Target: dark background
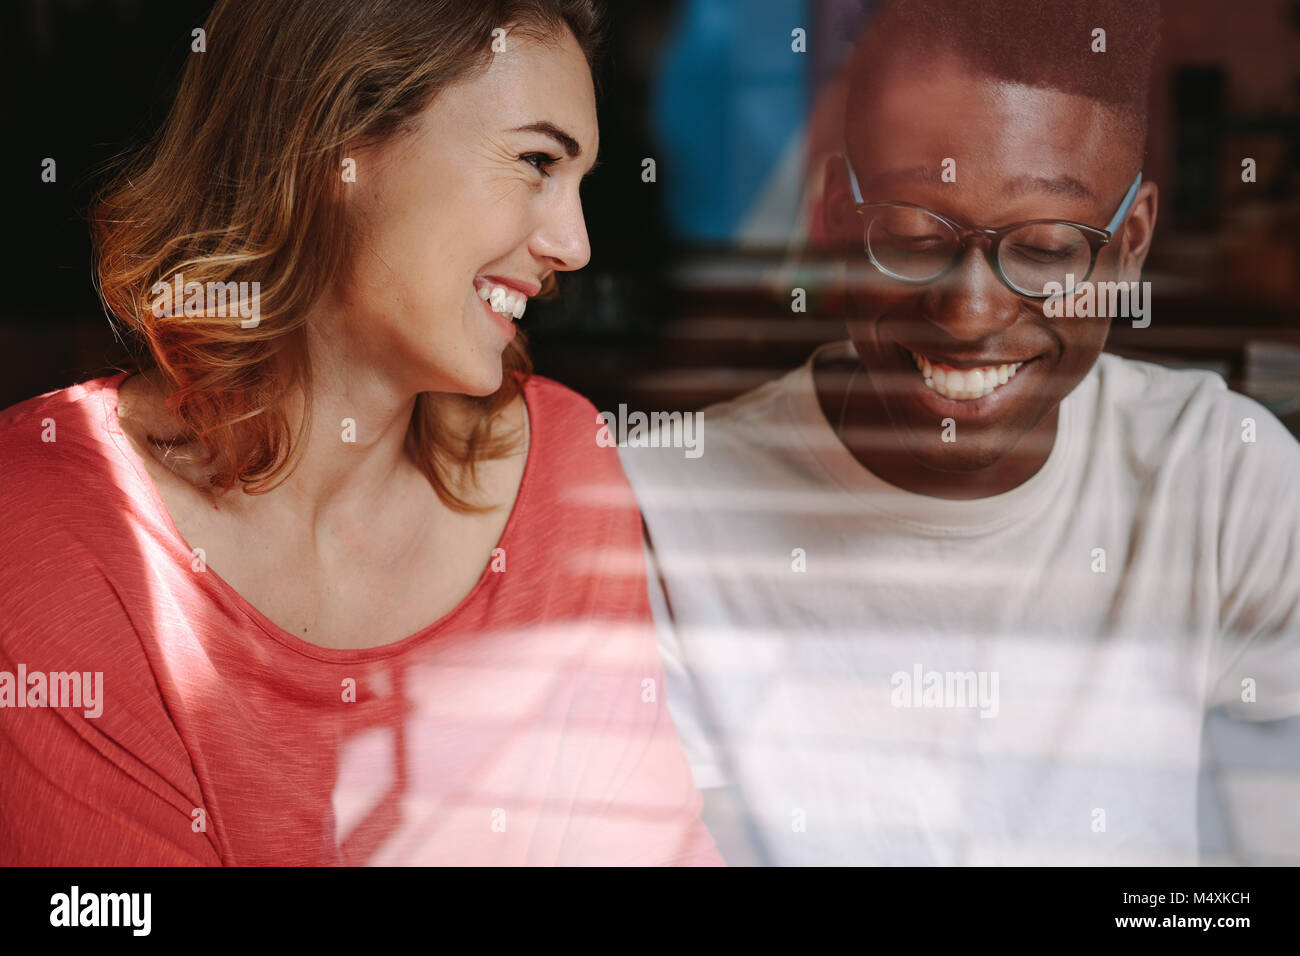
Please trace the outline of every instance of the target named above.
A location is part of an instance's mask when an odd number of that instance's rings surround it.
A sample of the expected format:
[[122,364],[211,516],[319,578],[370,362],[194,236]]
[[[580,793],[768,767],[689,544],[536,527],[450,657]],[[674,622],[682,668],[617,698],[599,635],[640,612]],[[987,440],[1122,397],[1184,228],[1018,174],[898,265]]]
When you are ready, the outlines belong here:
[[[583,189],[594,258],[586,270],[563,278],[561,299],[532,306],[523,325],[532,340],[537,369],[590,397],[599,407],[694,408],[736,394],[798,364],[819,343],[843,337],[839,320],[824,307],[825,270],[798,273],[810,296],[807,314],[790,312],[792,243],[673,222],[664,209],[685,195],[697,206],[736,199],[721,194],[736,178],[724,165],[773,134],[746,104],[789,85],[789,57],[799,57],[807,169],[820,169],[813,129],[824,117],[850,29],[870,10],[873,0],[678,0],[610,3],[601,100],[602,168]],[[1154,286],[1153,325],[1140,331],[1116,322],[1109,349],[1152,360],[1213,368],[1300,429],[1300,0],[1183,0],[1165,3],[1164,46],[1154,81],[1147,172],[1162,188],[1157,233],[1145,276]],[[6,81],[0,96],[10,247],[0,261],[7,293],[0,307],[0,407],[107,372],[130,359],[94,296],[85,208],[107,160],[142,141],[163,118],[190,50],[190,31],[205,20],[210,3],[199,0],[17,0],[3,15]],[[746,50],[763,49],[765,58],[717,55],[708,69],[724,100],[703,108],[660,84],[664,69],[683,70],[681,50],[699,41],[700,22],[721,12],[733,33],[766,31],[770,36],[744,36]],[[685,133],[728,137],[729,157],[687,169],[693,139]],[[685,118],[668,134],[652,117],[657,89],[661,109]],[[789,23],[808,29],[808,54],[790,53]],[[1241,157],[1257,159],[1258,182],[1241,183]],[[658,182],[641,181],[642,158],[658,157]],[[41,182],[41,160],[57,159],[57,183]]]
[[[12,214],[0,266],[7,292],[0,306],[0,407],[108,372],[131,355],[115,335],[95,293],[86,209],[95,188],[103,184],[105,164],[144,141],[165,117],[190,49],[191,31],[205,22],[212,0],[19,0],[7,3],[0,22],[5,75],[0,101],[6,205]],[[594,256],[586,271],[564,277],[563,301],[531,304],[524,328],[534,339],[538,368],[584,392],[592,384],[618,381],[620,367],[654,337],[657,317],[673,314],[665,272],[673,251],[659,217],[655,189],[639,181],[640,158],[653,154],[643,124],[646,79],[655,50],[654,37],[672,14],[672,4],[622,4],[608,10],[610,39],[602,82],[602,170],[583,187]],[[57,181],[40,180],[44,157],[57,160]]]

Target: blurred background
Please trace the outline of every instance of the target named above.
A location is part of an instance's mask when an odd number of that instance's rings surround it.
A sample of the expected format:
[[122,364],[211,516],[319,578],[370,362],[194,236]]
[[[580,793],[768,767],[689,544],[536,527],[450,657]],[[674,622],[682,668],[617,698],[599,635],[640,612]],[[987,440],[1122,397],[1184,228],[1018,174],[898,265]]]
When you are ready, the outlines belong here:
[[[693,409],[734,395],[798,364],[819,344],[844,336],[833,306],[841,273],[803,248],[817,227],[820,157],[836,148],[840,67],[875,0],[658,0],[608,4],[609,41],[601,86],[602,168],[583,189],[594,258],[583,272],[565,277],[559,301],[534,304],[522,325],[532,339],[538,370],[589,396],[601,408]],[[1161,214],[1146,274],[1154,293],[1152,325],[1141,330],[1117,322],[1108,348],[1132,356],[1211,368],[1300,429],[1300,0],[1167,0],[1153,92],[1147,175],[1161,185]],[[94,296],[85,208],[103,163],[144,138],[164,116],[189,50],[190,31],[207,17],[207,0],[11,0],[3,13],[6,81],[0,96],[8,206],[16,214],[3,268],[8,292],[0,306],[0,407],[101,373],[127,358]],[[807,290],[807,312],[791,312],[793,287]],[[1242,158],[1256,159],[1257,182],[1242,183]],[[57,182],[41,182],[41,162],[56,158]],[[646,158],[655,160],[653,183],[642,178]],[[803,30],[803,53],[792,33]]]
[[[836,147],[840,73],[850,42],[877,0],[611,0],[601,104],[602,168],[583,189],[594,258],[586,270],[563,278],[560,299],[531,306],[524,322],[539,371],[587,395],[599,408],[692,409],[733,396],[799,365],[817,345],[845,336],[833,306],[840,272],[805,248],[817,230],[820,157]],[[1146,176],[1161,186],[1160,220],[1146,272],[1155,296],[1149,329],[1116,323],[1108,350],[1163,363],[1211,368],[1270,408],[1300,436],[1300,0],[1165,0],[1162,49],[1154,81]],[[0,102],[10,228],[0,315],[0,406],[100,375],[129,360],[93,293],[85,209],[103,163],[150,134],[165,114],[190,48],[190,32],[207,18],[206,0],[8,0],[0,22],[6,75]],[[1230,854],[1251,838],[1219,816],[1216,799],[1251,752],[1249,730],[1214,722],[1203,819],[1208,850]],[[795,286],[807,290],[807,312],[790,309]],[[1256,183],[1241,182],[1244,157],[1256,159]],[[57,182],[40,179],[46,156],[57,161]],[[654,181],[646,182],[645,159],[654,159]],[[1300,777],[1300,766],[1274,768]]]

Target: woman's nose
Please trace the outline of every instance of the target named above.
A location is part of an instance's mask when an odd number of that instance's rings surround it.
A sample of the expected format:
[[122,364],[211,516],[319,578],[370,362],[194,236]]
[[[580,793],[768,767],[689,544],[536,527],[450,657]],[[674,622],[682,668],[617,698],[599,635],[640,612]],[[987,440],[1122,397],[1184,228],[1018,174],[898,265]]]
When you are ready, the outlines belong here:
[[571,271],[583,268],[590,260],[591,251],[580,197],[575,190],[561,205],[548,215],[547,219],[534,234],[532,243],[534,254],[549,261],[551,267],[557,270]]

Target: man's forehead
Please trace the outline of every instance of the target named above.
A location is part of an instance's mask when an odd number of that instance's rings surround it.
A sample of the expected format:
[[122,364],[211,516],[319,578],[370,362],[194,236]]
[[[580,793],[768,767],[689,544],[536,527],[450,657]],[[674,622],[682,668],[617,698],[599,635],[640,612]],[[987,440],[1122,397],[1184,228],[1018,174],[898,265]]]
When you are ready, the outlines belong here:
[[[914,71],[883,67],[872,73],[875,79],[854,89],[846,114],[846,143],[865,195],[906,185],[970,185],[1009,201],[1032,193],[1075,203],[1098,202],[1100,193],[1113,191],[1118,156],[1123,152],[1123,124],[1115,110],[1087,97],[1046,87],[1034,87],[981,74],[953,61],[935,63],[933,69]],[[1120,168],[1118,178],[1128,175]]]
[[[1030,194],[1047,195],[1066,200],[1089,202],[1100,201],[1096,192],[1077,176],[1066,172],[1054,175],[1028,174],[1000,175],[999,192],[1003,199],[1015,199]],[[860,186],[866,194],[885,192],[902,185],[915,184],[939,185],[945,182],[942,168],[934,165],[915,165],[882,170],[860,178]]]

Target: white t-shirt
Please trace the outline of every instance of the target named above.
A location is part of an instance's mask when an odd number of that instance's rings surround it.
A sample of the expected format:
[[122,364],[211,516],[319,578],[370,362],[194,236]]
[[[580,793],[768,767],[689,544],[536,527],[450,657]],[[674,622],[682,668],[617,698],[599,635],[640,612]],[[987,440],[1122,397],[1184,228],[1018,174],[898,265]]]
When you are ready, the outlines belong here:
[[[690,458],[679,448],[622,447],[621,458],[639,498],[664,591],[651,590],[661,630],[670,705],[700,788],[731,786],[767,862],[778,864],[1181,864],[1197,862],[1196,792],[1204,711],[1216,706],[1256,722],[1300,715],[1300,445],[1262,405],[1228,390],[1220,376],[1104,356],[1062,404],[1054,450],[1036,475],[1010,492],[979,500],[944,500],[901,491],[863,468],[836,437],[812,390],[813,358],[786,376],[703,412],[702,453]],[[854,361],[850,342],[822,347],[829,360]]]

